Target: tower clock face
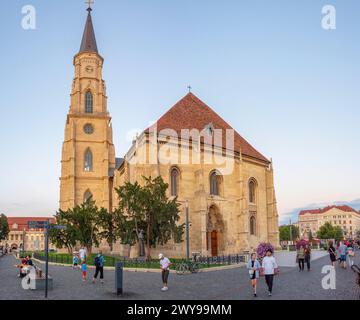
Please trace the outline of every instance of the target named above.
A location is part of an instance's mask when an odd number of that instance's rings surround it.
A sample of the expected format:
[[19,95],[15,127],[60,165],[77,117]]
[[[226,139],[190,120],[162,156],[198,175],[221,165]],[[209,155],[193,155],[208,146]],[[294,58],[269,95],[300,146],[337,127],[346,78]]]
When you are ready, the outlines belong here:
[[94,69],[93,68],[92,66],[86,66],[85,70],[89,73],[92,73]]

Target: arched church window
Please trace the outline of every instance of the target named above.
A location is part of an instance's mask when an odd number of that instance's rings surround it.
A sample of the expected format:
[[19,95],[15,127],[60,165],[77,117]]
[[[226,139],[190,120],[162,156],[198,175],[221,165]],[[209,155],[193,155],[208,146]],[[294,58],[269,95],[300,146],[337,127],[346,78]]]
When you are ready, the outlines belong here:
[[179,172],[178,168],[174,167],[171,170],[171,196],[178,196],[179,182]]
[[87,91],[85,95],[85,113],[93,113],[93,96],[91,92],[89,91]]
[[91,190],[87,190],[84,194],[84,203],[85,203],[92,200],[93,198],[93,196],[91,192],[89,191]]
[[215,171],[213,171],[210,175],[210,194],[213,195],[220,195],[220,191],[221,175],[219,174]]
[[251,216],[250,221],[250,235],[256,235],[256,220],[255,216]]
[[256,202],[256,181],[253,179],[252,178],[249,182],[249,202],[253,204],[257,203]]
[[93,170],[93,157],[92,153],[90,149],[87,149],[85,153],[84,162],[84,170],[85,172],[89,172]]

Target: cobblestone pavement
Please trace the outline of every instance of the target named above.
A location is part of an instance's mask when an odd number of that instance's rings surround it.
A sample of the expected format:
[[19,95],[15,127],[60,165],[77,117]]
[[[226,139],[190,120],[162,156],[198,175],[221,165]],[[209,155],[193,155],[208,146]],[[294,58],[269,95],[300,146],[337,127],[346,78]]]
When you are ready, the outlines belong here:
[[[247,271],[245,267],[227,270],[200,273],[195,275],[181,276],[172,273],[169,280],[170,288],[168,292],[161,292],[161,278],[159,273],[124,272],[124,296],[119,298],[114,295],[114,271],[105,271],[105,284],[101,285],[100,283],[92,284],[90,280],[82,283],[80,271],[73,270],[69,267],[55,266],[49,266],[49,274],[54,277],[54,290],[49,290],[49,299],[72,300],[107,300],[111,299],[164,300],[170,299],[179,300],[249,300],[253,299]],[[329,264],[329,260],[327,256],[313,262],[311,271],[299,272],[297,268],[282,267],[280,275],[275,278],[273,296],[269,298],[266,293],[264,279],[260,279],[257,299],[287,300],[298,299],[322,299],[359,299],[359,289],[355,283],[356,274],[349,269],[345,270],[336,267],[336,290],[323,290],[321,280],[325,275],[321,273],[322,267]],[[32,300],[43,299],[44,291],[32,291],[22,289],[20,280],[17,276],[17,270],[14,266],[17,261],[13,256],[5,256],[0,258],[0,299],[5,300],[11,299]],[[360,264],[359,252],[357,252],[356,263]],[[93,275],[94,270],[90,269],[89,276]]]

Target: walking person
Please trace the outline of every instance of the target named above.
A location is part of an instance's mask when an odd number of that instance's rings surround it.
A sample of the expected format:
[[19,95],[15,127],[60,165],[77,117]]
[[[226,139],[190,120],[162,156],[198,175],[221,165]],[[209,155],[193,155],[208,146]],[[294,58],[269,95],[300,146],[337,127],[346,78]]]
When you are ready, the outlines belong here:
[[162,254],[160,252],[159,256],[161,269],[162,271],[162,275],[163,289],[162,287],[161,291],[167,291],[168,289],[168,279],[170,271],[170,267],[172,264],[169,259]]
[[73,264],[72,268],[74,269],[78,269],[79,258],[78,257],[75,253],[73,256]]
[[258,261],[256,253],[252,253],[250,258],[248,262],[248,267],[251,283],[253,290],[254,297],[257,297],[257,282],[259,278],[259,272],[261,267],[259,261]]
[[346,261],[347,245],[346,247],[343,241],[341,241],[340,244],[339,248],[340,258],[340,264],[343,269],[346,269]]
[[311,248],[309,244],[308,244],[305,250],[305,261],[307,266],[307,270],[310,271],[311,263]]
[[332,266],[335,267],[336,265],[336,264],[337,259],[336,254],[337,256],[335,248],[333,245],[333,241],[329,241],[329,246],[328,250]]
[[79,251],[79,256],[81,261],[85,261],[86,259],[86,249],[83,247],[81,247]]
[[81,264],[82,278],[85,283],[87,276],[87,266],[85,260],[83,260]]
[[350,242],[347,248],[347,254],[349,267],[351,268],[354,264],[355,251],[353,246],[355,245],[352,244]]
[[303,246],[300,246],[297,250],[297,259],[299,267],[299,272],[305,271],[304,270],[305,254],[305,250]]
[[268,287],[268,295],[272,297],[273,282],[274,276],[277,271],[278,267],[278,266],[271,250],[269,250],[271,249],[267,250],[266,255],[263,259],[262,264],[263,271],[265,276],[265,280]]
[[103,285],[104,281],[104,265],[105,261],[104,256],[103,257],[101,250],[96,256],[94,260],[94,264],[96,268],[96,269],[92,282],[95,283],[95,279],[96,280],[99,273],[100,273],[100,281]]

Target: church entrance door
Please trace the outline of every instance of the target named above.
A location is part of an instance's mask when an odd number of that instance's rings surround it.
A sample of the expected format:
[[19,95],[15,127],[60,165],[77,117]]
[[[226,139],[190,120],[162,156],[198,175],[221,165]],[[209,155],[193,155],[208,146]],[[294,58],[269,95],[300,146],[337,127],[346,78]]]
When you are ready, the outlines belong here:
[[218,256],[218,236],[217,231],[213,231],[212,233],[211,231],[211,252],[212,256]]

